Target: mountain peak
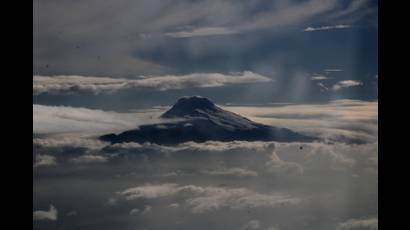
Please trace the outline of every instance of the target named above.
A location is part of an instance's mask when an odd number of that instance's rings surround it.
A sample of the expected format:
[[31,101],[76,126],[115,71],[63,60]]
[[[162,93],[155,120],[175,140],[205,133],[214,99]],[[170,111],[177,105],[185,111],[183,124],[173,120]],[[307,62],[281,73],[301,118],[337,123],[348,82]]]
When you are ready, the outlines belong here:
[[191,116],[196,116],[200,115],[200,111],[216,111],[219,109],[218,108],[213,102],[208,99],[204,97],[198,96],[187,96],[179,99],[170,110],[161,115],[161,117],[166,118],[182,117]]
[[213,102],[206,98],[198,96],[180,98],[173,107],[160,116],[163,118],[185,118],[179,121],[174,121],[157,124],[142,125],[137,129],[129,130],[119,134],[108,134],[100,137],[101,140],[108,141],[112,143],[133,142],[144,143],[146,142],[164,144],[176,144],[190,141],[201,142],[213,140],[214,141],[232,141],[236,140],[257,141],[293,141],[310,142],[318,139],[297,133],[285,128],[279,128],[257,123],[239,115],[218,107]]

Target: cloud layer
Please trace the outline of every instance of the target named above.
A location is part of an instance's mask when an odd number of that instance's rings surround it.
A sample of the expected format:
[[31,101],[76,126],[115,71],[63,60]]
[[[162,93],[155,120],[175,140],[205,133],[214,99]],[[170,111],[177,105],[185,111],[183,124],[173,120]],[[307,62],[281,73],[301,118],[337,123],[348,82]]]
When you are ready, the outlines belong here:
[[377,141],[378,119],[378,102],[371,102],[355,100],[336,100],[329,103],[321,104],[301,104],[277,106],[226,106],[225,109],[244,115],[255,121],[270,125],[289,128],[304,132],[309,132],[313,134],[318,135],[326,139],[341,140],[342,139],[361,142]]
[[[336,139],[345,138],[347,142],[349,140],[362,142],[375,141],[377,137],[378,103],[355,100],[338,100],[323,104],[288,105],[282,106],[271,105],[261,106],[221,106],[225,109],[247,117],[255,121],[274,126],[290,128],[299,131],[321,136],[326,139]],[[33,105],[33,132],[45,134],[70,133],[81,133],[82,136],[112,132],[117,132],[138,127],[139,125],[165,122],[172,122],[172,120],[157,119],[168,107],[163,107],[152,109],[143,110],[135,112],[121,113],[116,112],[73,107],[55,106]],[[323,122],[323,118],[327,118],[327,122]],[[215,145],[215,150],[219,147]],[[63,137],[60,142],[64,141]],[[82,141],[78,139],[78,143]]]
[[139,79],[128,79],[120,78],[98,77],[74,76],[33,76],[33,94],[38,95],[43,93],[54,94],[90,94],[113,93],[122,90],[159,90],[157,91],[173,90],[197,87],[201,88],[208,87],[219,87],[231,84],[260,83],[272,81],[271,79],[261,75],[248,71],[237,74],[228,75],[216,73],[197,73],[179,76],[168,75],[160,76],[155,76]]

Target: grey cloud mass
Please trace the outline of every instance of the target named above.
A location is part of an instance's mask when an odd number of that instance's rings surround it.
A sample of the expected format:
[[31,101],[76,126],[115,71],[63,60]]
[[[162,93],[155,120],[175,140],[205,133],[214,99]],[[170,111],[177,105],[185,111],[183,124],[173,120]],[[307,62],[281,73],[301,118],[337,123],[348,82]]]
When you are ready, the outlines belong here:
[[260,229],[261,226],[260,221],[256,220],[252,220],[250,221],[244,225],[241,229],[244,230],[249,230]]
[[[66,210],[82,210],[72,222],[75,226],[82,223],[81,216],[94,220],[103,220],[101,225],[97,222],[92,225],[108,229],[109,220],[120,218],[126,222],[115,224],[129,230],[139,221],[144,221],[151,226],[158,226],[158,217],[172,229],[179,229],[182,225],[190,228],[201,220],[208,221],[222,215],[224,223],[233,229],[239,229],[247,223],[256,218],[260,221],[262,230],[272,226],[279,228],[290,226],[294,229],[315,229],[317,222],[312,222],[312,228],[307,227],[302,223],[315,218],[336,221],[327,224],[323,229],[335,229],[341,226],[360,225],[352,221],[342,225],[338,211],[364,210],[358,213],[374,215],[377,208],[377,190],[374,189],[377,183],[378,148],[377,143],[366,144],[320,143],[225,142],[185,143],[178,146],[163,146],[146,143],[141,145],[131,143],[111,146],[107,145],[96,148],[95,142],[87,141],[76,145],[82,148],[71,148],[67,136],[64,142],[55,141],[61,136],[37,138],[33,153],[43,154],[47,153],[55,157],[60,163],[54,167],[40,167],[34,171],[36,177],[34,195],[42,203],[51,201],[43,197],[45,186],[50,186],[47,178],[67,178],[63,180],[53,180],[52,186],[62,189],[52,199],[53,203],[65,200],[71,204]],[[90,154],[107,159],[103,164],[73,164],[72,159],[89,158]],[[354,199],[352,207],[345,207],[346,200]],[[323,202],[329,213],[323,216]],[[290,215],[295,217],[290,221],[285,217]],[[235,217],[240,216],[243,221],[239,223]],[[68,221],[67,217],[61,217],[62,221]],[[183,221],[178,225],[174,220]],[[64,202],[56,205],[64,207]],[[97,215],[86,214],[88,211]]]
[[44,166],[52,166],[57,164],[56,159],[54,156],[46,155],[37,155],[36,158],[35,162],[33,166],[33,168],[36,168]]

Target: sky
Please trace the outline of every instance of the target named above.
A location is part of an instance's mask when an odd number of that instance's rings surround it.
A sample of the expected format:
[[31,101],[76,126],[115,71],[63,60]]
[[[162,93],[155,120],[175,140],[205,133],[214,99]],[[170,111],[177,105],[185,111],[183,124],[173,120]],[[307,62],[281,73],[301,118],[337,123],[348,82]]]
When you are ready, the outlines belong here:
[[[126,0],[107,1],[86,0],[33,0],[33,229],[194,229],[329,230],[378,229],[378,2],[374,0]],[[173,121],[160,118],[180,97],[198,95],[208,98],[221,108],[266,125],[288,128],[296,132],[318,137],[327,141],[310,143],[262,141],[209,141],[201,143],[189,142],[166,146],[153,143],[126,143],[110,144],[97,139],[101,135],[135,129],[142,125]]]
[[[276,1],[250,0],[174,0],[104,1],[45,1],[33,1],[33,102],[50,105],[59,104],[78,106],[82,104],[95,108],[122,109],[138,106],[151,107],[160,104],[170,104],[183,95],[200,94],[221,103],[244,103],[295,102],[299,103],[322,102],[337,99],[377,100],[378,52],[378,1],[368,0],[345,1],[341,0],[282,0]],[[128,86],[104,90],[84,90],[77,86],[84,79],[93,79],[88,88],[96,88],[107,81],[118,81]],[[158,84],[147,87],[132,87],[126,82],[136,80],[151,81],[142,79],[150,79]],[[254,75],[260,78],[251,80],[241,79],[234,82],[224,79],[238,75]],[[220,74],[207,82],[202,76]],[[50,84],[56,87],[64,85],[70,89],[50,89]],[[46,84],[48,77],[53,77],[56,82]]]

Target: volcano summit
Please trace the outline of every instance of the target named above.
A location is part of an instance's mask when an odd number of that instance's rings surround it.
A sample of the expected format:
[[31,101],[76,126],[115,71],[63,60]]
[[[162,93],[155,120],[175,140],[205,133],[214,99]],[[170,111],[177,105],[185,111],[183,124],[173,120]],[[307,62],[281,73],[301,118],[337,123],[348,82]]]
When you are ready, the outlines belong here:
[[101,140],[113,143],[130,142],[136,142],[141,143],[148,142],[168,145],[191,141],[197,142],[214,141],[232,141],[236,140],[249,141],[267,141],[290,142],[311,142],[319,139],[304,135],[285,128],[274,127],[254,122],[237,114],[221,109],[208,99],[203,97],[194,96],[180,98],[172,108],[161,115],[161,118],[176,118],[178,121],[146,125],[143,125],[136,129],[131,130],[118,134],[108,134],[100,137]]

